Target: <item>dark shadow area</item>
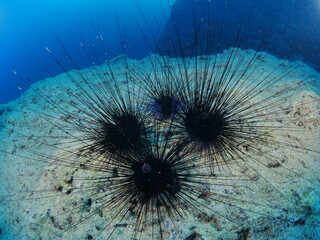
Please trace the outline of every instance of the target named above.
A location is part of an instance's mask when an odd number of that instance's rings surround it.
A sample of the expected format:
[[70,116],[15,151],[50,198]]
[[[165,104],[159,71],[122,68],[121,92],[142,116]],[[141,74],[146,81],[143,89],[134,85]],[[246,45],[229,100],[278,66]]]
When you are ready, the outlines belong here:
[[[254,49],[260,51],[265,51],[280,58],[303,61],[320,72],[320,31],[319,27],[320,19],[320,4],[315,0],[272,0],[268,1],[262,0],[219,0],[215,1],[201,0],[178,0],[172,7],[171,15],[164,30],[157,43],[157,52],[163,55],[168,55],[174,57],[208,54],[219,52],[224,49],[232,47],[239,47],[243,49]],[[175,29],[177,25],[180,29]]]

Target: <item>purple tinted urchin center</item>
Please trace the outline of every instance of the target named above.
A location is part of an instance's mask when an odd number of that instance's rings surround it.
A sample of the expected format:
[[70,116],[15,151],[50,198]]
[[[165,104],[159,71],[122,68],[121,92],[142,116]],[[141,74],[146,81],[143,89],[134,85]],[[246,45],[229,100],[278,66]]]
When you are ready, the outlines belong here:
[[166,94],[160,94],[160,96],[154,100],[153,107],[153,109],[155,113],[159,118],[164,119],[169,119],[173,117],[178,111],[180,106],[179,102],[174,96]]

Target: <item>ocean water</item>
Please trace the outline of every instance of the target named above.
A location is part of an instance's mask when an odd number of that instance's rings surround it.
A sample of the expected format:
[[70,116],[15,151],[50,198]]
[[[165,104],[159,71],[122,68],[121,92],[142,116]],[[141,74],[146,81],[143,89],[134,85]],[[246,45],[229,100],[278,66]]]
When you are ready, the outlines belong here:
[[320,2],[316,0],[254,0],[179,0],[175,1],[157,0],[95,1],[56,1],[49,3],[42,1],[4,1],[0,2],[0,164],[0,239],[15,240],[26,239],[169,239],[194,240],[319,239],[320,172],[320,29]]
[[[16,98],[27,89],[28,85],[18,80],[11,72],[15,70],[26,76],[34,82],[62,72],[52,61],[45,50],[47,46],[62,56],[61,48],[56,40],[56,36],[60,37],[71,52],[79,43],[79,34],[85,36],[89,42],[94,42],[95,33],[93,32],[92,23],[98,21],[101,25],[101,30],[105,41],[113,53],[110,58],[122,52],[115,16],[117,14],[123,28],[135,44],[135,54],[140,58],[147,55],[144,41],[135,21],[143,27],[146,27],[133,0],[111,1],[55,1],[51,3],[40,1],[25,2],[21,0],[13,1],[2,0],[0,4],[0,64],[1,90],[0,103],[6,103]],[[227,24],[229,30],[225,29],[226,48],[234,44],[228,40],[228,35],[233,34],[238,30],[244,15],[250,15],[252,10],[254,17],[253,32],[261,31],[263,33],[251,35],[247,43],[242,46],[245,48],[252,48],[260,43],[263,35],[270,31],[267,42],[263,44],[266,51],[279,57],[294,60],[299,59],[307,63],[319,71],[320,54],[319,39],[320,4],[318,0],[307,0],[255,1],[255,6],[250,6],[252,1],[245,0],[241,1],[217,1],[216,11],[219,15],[220,23]],[[138,2],[144,14],[150,21],[150,28],[158,32],[164,24],[163,12],[170,14],[167,1],[141,1]],[[188,9],[181,9],[178,21],[190,26],[192,11]],[[156,26],[152,18],[156,18],[160,27]],[[145,31],[146,36],[151,33],[149,31]],[[160,3],[164,7],[161,11]],[[228,2],[228,7],[223,6]]]
[[[127,35],[136,45],[136,57],[140,58],[147,55],[144,41],[138,27],[142,22],[141,16],[134,0],[106,1],[99,0],[89,1],[62,1],[45,2],[38,0],[28,2],[20,0],[14,1],[4,0],[0,2],[0,34],[1,38],[0,43],[0,87],[1,91],[0,98],[0,103],[6,103],[17,98],[23,92],[28,88],[28,85],[17,79],[11,71],[17,71],[28,78],[33,83],[44,78],[57,75],[63,71],[53,62],[46,50],[46,46],[50,48],[58,55],[63,57],[63,53],[59,44],[56,38],[58,36],[69,50],[74,54],[74,48],[79,47],[80,43],[79,36],[84,36],[88,42],[93,44],[97,34],[93,30],[92,24],[100,23],[101,34],[104,36],[104,40],[112,52],[109,57],[111,58],[123,52],[120,40],[116,19],[117,15],[121,25],[121,31],[125,30]],[[166,14],[169,10],[168,9],[167,1],[146,1],[139,1],[140,6],[145,16],[151,19],[155,17],[158,21],[160,25],[164,25],[163,13],[159,4],[163,4],[163,10]],[[159,28],[155,26],[151,24],[150,28]],[[88,67],[82,64],[81,68]]]

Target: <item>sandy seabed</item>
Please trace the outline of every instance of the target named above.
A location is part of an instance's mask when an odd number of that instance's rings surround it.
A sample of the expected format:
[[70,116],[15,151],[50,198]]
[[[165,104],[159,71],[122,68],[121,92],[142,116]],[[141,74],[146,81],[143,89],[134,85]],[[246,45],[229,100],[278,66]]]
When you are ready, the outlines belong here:
[[[303,82],[309,82],[302,86],[296,88],[285,97],[285,102],[275,107],[279,110],[276,115],[271,115],[274,119],[274,126],[285,126],[287,131],[271,130],[277,140],[295,147],[272,146],[265,149],[271,157],[267,159],[262,156],[254,156],[250,164],[257,172],[248,170],[240,163],[235,166],[234,172],[243,174],[252,180],[238,184],[237,180],[228,180],[230,187],[220,188],[219,192],[247,201],[230,200],[230,203],[239,205],[243,208],[251,211],[230,207],[223,203],[207,201],[207,207],[224,216],[234,216],[242,225],[236,224],[223,217],[206,210],[201,214],[191,214],[175,223],[182,235],[177,235],[171,222],[166,218],[164,235],[165,239],[205,239],[238,240],[253,239],[320,239],[320,176],[320,156],[319,152],[320,138],[320,102],[319,91],[320,75],[305,64],[286,61],[277,71],[300,65],[282,78],[279,83],[257,97],[272,95],[276,98],[279,87],[283,88]],[[79,71],[72,71],[36,83],[18,99],[6,105],[1,105],[0,128],[1,143],[0,150],[0,239],[12,240],[55,239],[90,239],[90,236],[96,236],[106,225],[113,209],[94,210],[100,203],[87,204],[90,198],[94,199],[90,192],[73,190],[83,187],[86,183],[75,180],[81,178],[90,177],[93,173],[79,169],[59,165],[57,159],[63,157],[64,142],[67,137],[63,130],[58,128],[54,118],[47,118],[46,114],[51,115],[58,106],[70,112],[75,112],[72,102],[77,103],[78,89],[70,77],[79,75]],[[274,70],[283,61],[265,53],[258,53],[263,65],[255,70],[254,75],[263,77],[266,71],[278,76]],[[134,225],[135,218],[131,217],[116,230],[111,239],[130,239],[130,226]],[[120,58],[109,61],[119,82],[125,82],[125,75]],[[151,57],[140,60],[128,60],[130,66],[140,65],[144,68],[151,68]],[[68,230],[68,224],[77,222],[91,212],[90,218],[82,223]],[[81,70],[81,74],[90,78],[95,74],[96,68]],[[101,235],[101,240],[111,232],[113,227],[108,227]],[[142,239],[151,239],[147,228]],[[94,78],[95,84],[101,84],[98,73]],[[247,56],[254,55],[255,51],[248,51]],[[254,212],[262,212],[271,218]],[[265,167],[257,163],[263,161]],[[285,222],[280,221],[284,218],[289,220]],[[225,67],[216,65],[216,69]],[[209,189],[216,193],[217,189]],[[276,105],[278,101],[271,101]],[[275,159],[270,158],[277,155]],[[289,107],[290,111],[285,111]]]

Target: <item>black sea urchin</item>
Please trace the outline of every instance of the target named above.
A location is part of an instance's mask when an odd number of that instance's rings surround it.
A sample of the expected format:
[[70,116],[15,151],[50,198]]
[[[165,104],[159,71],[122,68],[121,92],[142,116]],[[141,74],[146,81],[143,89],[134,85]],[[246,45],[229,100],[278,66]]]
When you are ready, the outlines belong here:
[[[110,67],[110,63],[107,60],[104,66],[94,66],[88,72],[84,73],[77,71],[75,75],[69,74],[67,75],[75,89],[68,89],[61,85],[60,86],[63,91],[61,95],[56,95],[59,101],[63,101],[71,95],[76,96],[76,101],[70,101],[71,110],[66,111],[60,108],[53,108],[51,114],[46,114],[45,117],[48,121],[51,121],[59,116],[60,120],[55,121],[56,126],[69,135],[74,139],[70,141],[68,152],[72,154],[84,155],[94,153],[94,157],[87,158],[93,160],[102,158],[107,162],[109,158],[109,154],[123,154],[139,148],[146,145],[147,141],[147,134],[152,131],[149,121],[149,115],[145,112],[140,98],[138,94],[131,92],[140,91],[138,86],[133,86],[130,74],[131,69],[127,69],[120,79],[115,75],[120,74]],[[122,70],[128,68],[125,58],[114,59],[112,64],[119,62]],[[56,58],[51,51],[47,49],[59,66],[63,66],[59,59]],[[65,48],[63,47],[71,60],[73,67],[78,68]],[[53,102],[51,96],[45,95],[46,101]],[[82,44],[83,48],[89,46]],[[81,136],[77,135],[81,132]]]

